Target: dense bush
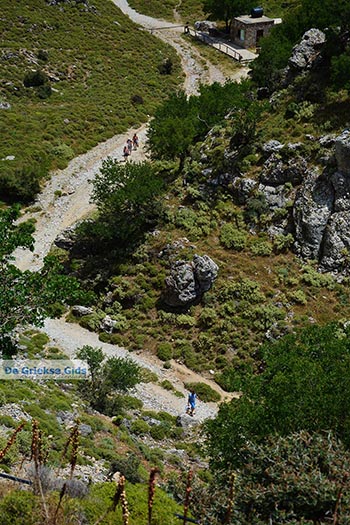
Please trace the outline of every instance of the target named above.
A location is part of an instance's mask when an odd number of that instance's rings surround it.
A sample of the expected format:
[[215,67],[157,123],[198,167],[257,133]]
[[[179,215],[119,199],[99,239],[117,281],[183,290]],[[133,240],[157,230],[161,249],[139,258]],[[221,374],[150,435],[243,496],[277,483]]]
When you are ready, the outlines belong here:
[[242,377],[242,397],[220,406],[218,417],[207,424],[209,450],[215,464],[240,464],[242,460],[241,447],[247,438],[258,442],[271,434],[284,435],[301,430],[313,431],[332,430],[348,447],[350,443],[350,414],[347,401],[350,395],[350,384],[348,380],[350,373],[350,335],[347,330],[333,324],[322,327],[312,326],[296,334],[285,336],[273,344],[266,344],[261,350],[262,370],[260,374]]
[[186,389],[190,390],[190,391],[194,390],[200,400],[204,402],[215,402],[220,401],[221,397],[215,390],[207,384],[205,383],[199,382],[197,383],[186,383],[185,385]]
[[27,72],[23,80],[23,83],[25,87],[35,87],[42,86],[48,82],[48,78],[46,74],[42,71],[38,70],[34,71]]
[[157,350],[157,357],[163,361],[168,361],[172,359],[172,345],[169,343],[165,343],[160,343]]
[[243,250],[247,242],[247,236],[246,232],[238,230],[234,225],[230,224],[226,224],[221,228],[220,240],[223,245],[227,248],[234,249],[238,251]]

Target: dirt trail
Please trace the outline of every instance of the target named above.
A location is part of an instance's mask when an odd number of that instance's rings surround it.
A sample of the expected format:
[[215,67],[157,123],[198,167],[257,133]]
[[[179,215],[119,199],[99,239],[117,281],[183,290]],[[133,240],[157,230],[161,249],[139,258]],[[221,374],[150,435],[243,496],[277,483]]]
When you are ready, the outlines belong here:
[[[15,263],[22,270],[38,271],[42,266],[43,261],[56,237],[68,227],[85,217],[95,209],[90,200],[92,187],[89,181],[98,173],[104,159],[108,157],[122,160],[122,149],[127,139],[137,132],[140,139],[140,148],[132,153],[131,161],[140,161],[146,158],[145,146],[147,123],[137,129],[131,129],[124,133],[115,136],[84,154],[72,160],[66,169],[53,173],[51,179],[40,194],[31,212],[26,213],[24,219],[31,218],[36,220],[35,243],[34,251],[20,250],[15,251]],[[196,94],[201,83],[224,82],[226,78],[219,69],[203,59],[195,48],[181,38],[182,29],[174,24],[142,15],[130,8],[126,0],[112,0],[116,5],[134,21],[145,28],[154,30],[154,34],[175,48],[180,56],[183,69],[186,75],[184,86],[187,94]],[[48,320],[45,323],[44,331],[54,343],[58,345],[69,355],[74,355],[75,350],[84,345],[101,346],[108,355],[130,355],[126,349],[101,343],[96,334],[87,331],[76,325],[68,324],[63,319]],[[185,392],[183,382],[205,382],[222,395],[224,400],[225,394],[215,382],[204,378],[181,364],[174,362],[171,370],[165,370],[158,359],[144,350],[131,356],[142,365],[154,371],[160,379],[168,379],[178,391]],[[140,385],[135,392],[147,408],[158,410],[165,410],[173,414],[183,413],[186,402],[158,385],[149,383]],[[201,420],[214,416],[217,411],[217,404],[213,403],[199,404],[196,419]],[[243,69],[237,73],[236,78],[245,76],[247,70]],[[155,29],[165,25],[170,29],[162,30]]]

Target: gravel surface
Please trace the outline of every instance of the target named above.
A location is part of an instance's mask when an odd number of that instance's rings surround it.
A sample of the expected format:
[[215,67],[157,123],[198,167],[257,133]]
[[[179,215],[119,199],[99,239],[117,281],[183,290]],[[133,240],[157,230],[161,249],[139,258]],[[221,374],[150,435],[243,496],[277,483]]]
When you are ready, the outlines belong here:
[[[23,219],[34,218],[36,222],[35,241],[34,251],[15,250],[15,264],[22,270],[38,271],[42,266],[43,261],[57,235],[93,211],[94,207],[90,200],[92,188],[90,182],[99,171],[103,161],[108,157],[122,160],[122,151],[127,139],[136,131],[140,139],[140,148],[132,153],[131,161],[140,161],[146,159],[145,147],[147,123],[136,130],[132,128],[125,133],[117,135],[71,161],[66,169],[52,173],[51,179],[38,197],[33,209],[24,215]],[[203,60],[197,50],[181,38],[182,29],[173,24],[136,13],[125,0],[113,0],[116,5],[135,22],[149,30],[153,29],[155,35],[174,47],[180,56],[186,77],[184,86],[188,95],[197,93],[200,83],[225,82],[225,77],[219,69],[207,62],[207,67],[203,68]],[[67,355],[73,356],[77,348],[87,345],[102,347],[107,355],[131,356],[126,349],[100,342],[97,335],[84,329],[77,325],[67,323],[63,320],[49,320],[45,322],[44,330],[53,342],[62,348]],[[133,358],[140,364],[156,373],[160,381],[168,378],[177,390],[187,395],[183,382],[205,382],[221,394],[223,399],[228,397],[215,382],[204,378],[180,364],[174,362],[171,370],[165,370],[157,358],[146,351],[131,354]],[[143,401],[145,408],[156,410],[164,410],[175,415],[184,413],[187,398],[180,399],[157,384],[140,384],[135,390],[135,395]],[[217,403],[199,403],[195,418],[199,421],[215,416],[217,410]],[[241,70],[236,77],[245,76],[245,70]],[[165,25],[170,29],[155,30]]]

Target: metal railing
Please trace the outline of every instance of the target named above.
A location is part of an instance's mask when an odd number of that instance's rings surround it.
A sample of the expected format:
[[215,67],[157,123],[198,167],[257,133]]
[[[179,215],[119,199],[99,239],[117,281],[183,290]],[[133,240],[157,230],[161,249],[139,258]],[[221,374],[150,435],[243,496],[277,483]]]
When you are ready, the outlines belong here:
[[214,47],[220,51],[230,56],[236,60],[240,62],[243,60],[243,56],[237,51],[230,46],[219,41],[205,34],[194,29],[188,28],[187,33],[196,38],[203,41],[205,43]]

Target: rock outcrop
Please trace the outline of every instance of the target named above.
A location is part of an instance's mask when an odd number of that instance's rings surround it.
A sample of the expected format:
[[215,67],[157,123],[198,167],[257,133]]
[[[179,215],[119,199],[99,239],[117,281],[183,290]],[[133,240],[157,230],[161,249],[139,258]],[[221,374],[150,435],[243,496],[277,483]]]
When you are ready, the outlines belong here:
[[294,47],[285,72],[286,84],[293,78],[303,72],[311,69],[319,58],[323,47],[326,41],[325,33],[317,29],[312,28],[304,34],[300,42]]
[[165,279],[166,288],[163,297],[165,303],[172,307],[185,307],[199,299],[204,293],[210,289],[218,274],[218,267],[214,261],[209,257],[205,255],[204,256],[194,255],[192,263],[180,260],[175,262],[172,266],[170,276]]

